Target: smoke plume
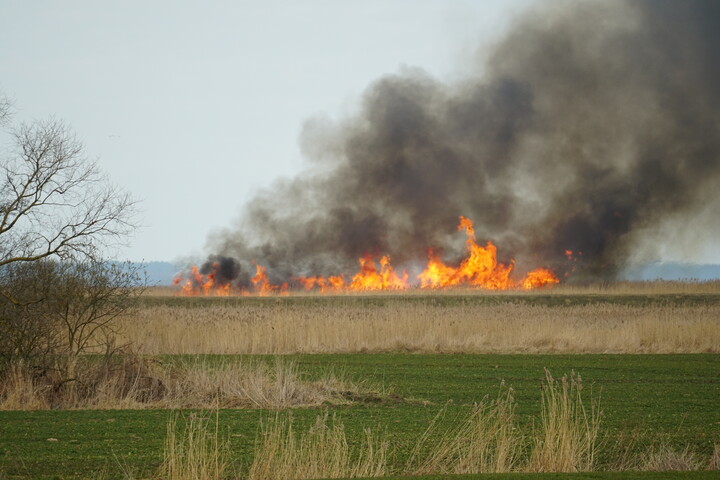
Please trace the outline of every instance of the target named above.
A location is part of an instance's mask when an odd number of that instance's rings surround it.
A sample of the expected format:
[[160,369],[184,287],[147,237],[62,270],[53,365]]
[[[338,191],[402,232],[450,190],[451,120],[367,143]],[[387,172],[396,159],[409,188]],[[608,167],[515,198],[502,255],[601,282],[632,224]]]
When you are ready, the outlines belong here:
[[270,187],[247,204],[238,227],[211,238],[212,251],[229,258],[223,276],[246,283],[254,262],[266,266],[272,282],[282,282],[298,275],[333,274],[357,270],[357,258],[365,253],[390,255],[394,265],[411,269],[427,258],[426,247],[438,247],[448,261],[458,254],[464,237],[455,230],[460,214],[473,219],[479,239],[495,241],[503,258],[515,257],[518,267],[550,266],[560,273],[570,268],[564,251],[580,252],[572,279],[611,279],[622,269],[640,233],[671,216],[689,215],[718,196],[720,173],[720,1],[639,0],[623,2],[555,2],[527,11],[475,69],[479,73],[452,84],[443,83],[416,68],[380,78],[366,89],[358,115],[338,122],[315,118],[305,124],[301,140],[309,165],[303,174]]

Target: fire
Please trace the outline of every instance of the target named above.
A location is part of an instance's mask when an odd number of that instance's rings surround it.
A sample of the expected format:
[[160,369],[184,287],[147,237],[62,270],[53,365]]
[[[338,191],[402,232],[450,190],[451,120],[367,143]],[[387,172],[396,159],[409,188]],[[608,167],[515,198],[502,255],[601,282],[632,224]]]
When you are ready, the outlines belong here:
[[506,265],[497,261],[497,247],[489,241],[484,248],[476,243],[474,228],[472,221],[461,215],[458,230],[464,230],[467,236],[466,245],[468,256],[461,261],[460,265],[456,268],[446,265],[433,250],[429,252],[428,267],[418,276],[421,288],[441,288],[465,285],[495,290],[503,290],[513,287],[509,276],[513,268],[513,264]]
[[338,276],[330,276],[326,278],[321,276],[297,277],[296,279],[303,287],[305,291],[310,291],[314,288],[317,287],[321,293],[342,291],[345,287],[345,281],[343,275]]
[[399,290],[408,288],[408,275],[404,271],[401,277],[397,275],[390,263],[390,257],[386,255],[381,257],[380,262],[380,269],[379,272],[371,255],[367,254],[359,259],[360,267],[360,271],[352,278],[352,282],[349,286],[350,290],[362,291],[383,290]]
[[583,255],[583,251],[572,252],[574,251],[567,249],[569,250],[565,250],[565,256],[569,262],[571,262],[572,266],[570,270],[565,272],[564,276],[567,277],[572,273],[576,271],[578,258]]
[[421,288],[444,288],[464,285],[493,290],[503,290],[520,287],[527,289],[536,288],[560,282],[556,276],[547,269],[539,268],[530,272],[519,282],[513,282],[511,276],[514,266],[514,261],[506,264],[497,261],[497,248],[493,243],[488,241],[484,247],[477,244],[475,235],[474,226],[471,220],[461,215],[458,227],[458,231],[465,231],[467,256],[460,263],[458,267],[447,266],[435,251],[430,250],[427,268],[418,276]]
[[[484,246],[477,244],[473,222],[462,215],[459,219],[458,231],[463,231],[466,236],[466,256],[455,266],[446,264],[435,250],[429,249],[427,267],[417,277],[416,287],[433,289],[459,287],[463,286],[491,290],[524,289],[534,289],[559,283],[557,276],[547,268],[538,268],[529,272],[520,280],[513,280],[514,259],[505,264],[497,260],[497,247],[489,240]],[[405,270],[399,275],[391,264],[390,255],[381,256],[377,262],[372,255],[366,254],[358,259],[359,271],[350,277],[345,275],[294,277],[293,281],[307,291],[318,291],[322,293],[333,293],[349,291],[373,291],[404,290],[412,287]],[[232,287],[230,283],[216,284],[219,264],[214,264],[214,271],[206,275],[201,274],[195,266],[189,272],[175,278],[173,284],[180,286],[180,292],[185,295],[225,295],[236,294],[247,295],[251,293],[248,288]],[[270,282],[266,267],[255,264],[255,275],[250,279],[252,293],[262,296],[288,293],[289,287],[287,282],[278,286]],[[574,260],[573,252],[567,249],[564,256]]]
[[216,262],[213,266],[214,271],[206,275],[201,274],[196,266],[192,266],[184,282],[182,273],[173,279],[173,285],[180,286],[180,290],[183,295],[193,296],[204,295],[227,296],[231,295],[231,286],[229,283],[223,284],[216,284],[216,277],[219,266]]
[[372,255],[366,254],[359,259],[360,271],[354,275],[348,284],[343,275],[325,277],[319,276],[299,277],[295,278],[303,287],[305,291],[310,291],[317,287],[321,293],[348,291],[368,291],[391,290],[400,290],[409,288],[408,275],[405,271],[399,276],[392,267],[389,255],[382,256],[379,261],[380,267],[379,271]]
[[522,281],[522,288],[527,289],[533,289],[542,287],[548,285],[559,283],[559,279],[550,271],[544,268],[537,268],[527,274],[525,278]]
[[256,265],[256,275],[252,277],[251,281],[255,288],[258,294],[262,296],[272,293],[273,289],[271,285],[267,276],[267,269],[259,265]]
[[265,296],[277,293],[282,295],[288,293],[288,283],[283,283],[282,285],[278,286],[271,284],[267,275],[267,268],[256,264],[256,275],[252,277],[251,281],[255,288],[255,293],[260,296]]

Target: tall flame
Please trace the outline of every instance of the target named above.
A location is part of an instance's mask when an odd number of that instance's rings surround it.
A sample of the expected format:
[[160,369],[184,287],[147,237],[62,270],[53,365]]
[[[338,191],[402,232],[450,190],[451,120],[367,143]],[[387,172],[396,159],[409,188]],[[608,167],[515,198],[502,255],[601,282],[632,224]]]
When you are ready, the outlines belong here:
[[[545,268],[538,268],[531,271],[518,281],[514,281],[511,277],[514,266],[514,259],[507,264],[497,261],[497,248],[490,240],[483,246],[477,244],[473,222],[462,215],[459,219],[458,231],[464,231],[466,238],[466,255],[456,267],[446,264],[435,250],[429,249],[427,267],[417,277],[420,288],[438,289],[464,286],[491,290],[522,289],[533,289],[559,283],[558,279],[553,272]],[[347,281],[345,274],[325,277],[317,275],[293,278],[306,291],[316,290],[322,293],[352,291],[404,290],[411,287],[407,272],[397,273],[392,266],[389,255],[382,256],[377,263],[372,255],[366,254],[359,258],[359,271]],[[196,267],[192,267],[184,282],[182,274],[174,280],[174,285],[181,285],[181,294],[192,295],[229,295],[231,291],[230,284],[216,285],[216,275],[220,265],[214,263],[214,272],[207,275],[201,275]],[[251,280],[253,291],[256,295],[287,294],[289,287],[287,282],[279,286],[271,284],[265,267],[256,264],[256,273]],[[246,289],[238,289],[238,294],[250,294]],[[572,252],[568,250],[564,253],[572,259]]]
[[461,261],[460,265],[456,268],[447,265],[440,259],[438,254],[431,250],[429,254],[428,267],[418,276],[421,288],[441,288],[462,285],[466,285],[495,290],[504,290],[512,287],[510,276],[514,264],[505,265],[497,261],[497,247],[489,241],[484,248],[476,243],[473,221],[461,215],[458,227],[459,232],[464,230],[467,236],[466,245],[468,256]]
[[267,275],[267,269],[264,267],[256,264],[256,275],[250,279],[255,288],[255,293],[260,296],[265,296],[277,293],[282,295],[288,293],[288,284],[284,283],[279,286],[271,284]]

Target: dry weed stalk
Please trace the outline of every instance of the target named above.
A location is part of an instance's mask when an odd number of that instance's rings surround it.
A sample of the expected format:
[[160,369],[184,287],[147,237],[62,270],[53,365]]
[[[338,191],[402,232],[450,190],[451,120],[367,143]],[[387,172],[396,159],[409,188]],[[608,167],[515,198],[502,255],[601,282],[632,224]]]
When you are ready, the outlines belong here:
[[335,418],[328,424],[328,413],[317,417],[315,425],[305,432],[298,435],[294,432],[292,419],[285,420],[278,416],[267,424],[263,424],[261,437],[248,474],[248,480],[273,480],[281,478],[296,479],[376,477],[385,475],[387,471],[387,442],[379,439],[368,429],[363,430],[365,435],[358,451],[353,451],[348,443],[342,423],[338,423]]
[[711,455],[710,460],[707,467],[708,470],[720,470],[720,444],[715,444],[714,447],[713,452]]
[[475,405],[469,417],[456,428],[446,432],[433,444],[429,441],[438,427],[438,419],[445,414],[444,410],[434,419],[415,447],[406,466],[406,473],[414,475],[433,474],[492,473],[510,472],[516,466],[524,439],[515,426],[515,406],[512,388],[507,388],[493,401],[486,400]]
[[675,449],[668,445],[664,444],[652,449],[641,457],[639,464],[640,470],[647,471],[684,471],[699,470],[703,467],[702,462],[694,452],[690,451],[689,446],[681,451]]
[[219,480],[224,478],[229,468],[228,459],[229,455],[227,442],[219,437],[219,411],[215,410],[214,424],[212,428],[210,419],[200,414],[190,414],[180,421],[177,415],[170,419],[167,426],[167,434],[164,451],[164,461],[161,467],[159,477],[165,480]]
[[28,369],[21,365],[14,365],[9,367],[2,382],[0,382],[0,410],[42,410],[50,408],[47,398],[49,391],[49,386],[38,381],[31,375],[29,374]]
[[558,381],[553,378],[549,370],[545,369],[546,382],[543,388],[540,428],[535,436],[527,470],[533,472],[572,472],[593,470],[600,422],[600,415],[595,401],[588,413],[582,401],[582,378],[573,372],[569,376],[565,375]]

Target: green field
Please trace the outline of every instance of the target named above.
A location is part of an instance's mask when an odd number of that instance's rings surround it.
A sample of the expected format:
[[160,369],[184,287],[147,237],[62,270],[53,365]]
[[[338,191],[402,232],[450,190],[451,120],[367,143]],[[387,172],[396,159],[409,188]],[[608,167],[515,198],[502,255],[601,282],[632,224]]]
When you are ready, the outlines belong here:
[[[448,407],[443,422],[453,423],[486,395],[496,396],[502,381],[514,389],[521,423],[530,428],[540,412],[540,388],[546,367],[557,377],[574,370],[583,376],[585,401],[598,397],[603,414],[602,425],[603,445],[599,457],[600,466],[612,461],[613,444],[631,434],[637,438],[633,448],[639,451],[652,445],[666,443],[681,449],[687,447],[708,458],[715,443],[720,443],[720,356],[707,354],[679,355],[479,355],[359,354],[355,355],[291,355],[307,378],[317,377],[330,368],[383,393],[383,399],[372,397],[354,405],[293,410],[293,419],[302,424],[309,424],[326,408],[330,409],[345,426],[350,440],[358,439],[365,426],[384,432],[391,441],[391,468],[399,472],[415,442],[442,408]],[[162,410],[79,411],[0,411],[0,478],[120,478],[123,469],[136,476],[150,475],[160,463],[167,419],[174,413]],[[221,431],[229,437],[233,456],[240,470],[248,465],[260,419],[273,417],[274,413],[261,410],[222,410],[219,414]],[[228,360],[222,357],[208,357],[208,361]],[[608,478],[604,477],[564,477],[560,478]],[[686,478],[706,478],[700,474]]]

